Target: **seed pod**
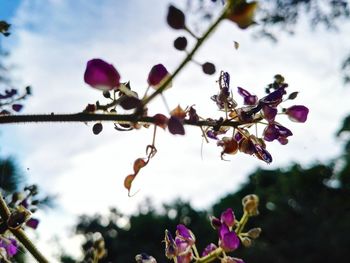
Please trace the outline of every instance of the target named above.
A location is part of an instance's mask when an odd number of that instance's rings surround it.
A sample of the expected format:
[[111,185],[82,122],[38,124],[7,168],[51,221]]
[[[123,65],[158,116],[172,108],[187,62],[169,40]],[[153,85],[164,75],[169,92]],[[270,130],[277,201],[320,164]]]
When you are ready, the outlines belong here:
[[172,5],[170,5],[168,10],[167,21],[168,25],[174,29],[184,29],[185,27],[185,16],[183,12],[179,9],[175,7]]
[[176,49],[181,51],[186,49],[187,45],[187,39],[184,37],[180,37],[176,38],[174,42],[174,46]]
[[94,124],[94,125],[92,129],[94,134],[97,135],[102,131],[103,127],[101,123],[98,123]]
[[214,64],[209,62],[207,62],[202,65],[202,69],[205,74],[212,75],[216,72],[216,69]]

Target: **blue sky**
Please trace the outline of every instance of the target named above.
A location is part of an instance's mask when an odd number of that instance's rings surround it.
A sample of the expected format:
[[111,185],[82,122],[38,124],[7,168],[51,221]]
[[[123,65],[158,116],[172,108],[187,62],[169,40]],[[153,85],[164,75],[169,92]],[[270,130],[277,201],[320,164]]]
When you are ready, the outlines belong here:
[[15,13],[15,12],[21,1],[22,0],[1,0],[0,3],[0,20],[10,20]]
[[[241,31],[231,23],[225,21],[199,52],[195,60],[215,62],[217,68],[228,71],[231,75],[231,87],[241,86],[261,96],[265,86],[277,72],[284,75],[292,90],[300,91],[297,102],[310,107],[309,121],[304,124],[297,124],[282,120],[294,133],[288,145],[282,146],[275,142],[268,145],[275,161],[269,166],[251,157],[240,154],[232,157],[230,162],[220,161],[220,151],[214,143],[204,145],[203,161],[200,154],[201,144],[200,130],[187,128],[185,137],[173,136],[160,131],[158,139],[158,153],[147,168],[142,171],[135,182],[135,190],[142,189],[134,198],[128,198],[122,184],[125,176],[131,172],[133,159],[141,156],[153,133],[149,130],[127,133],[116,133],[111,125],[105,125],[104,131],[97,137],[92,134],[91,125],[67,124],[11,125],[2,130],[1,154],[15,156],[23,166],[31,168],[26,173],[30,182],[39,183],[46,191],[59,194],[57,211],[41,215],[42,223],[39,229],[41,238],[39,245],[48,250],[51,245],[50,241],[56,234],[66,245],[68,250],[78,251],[77,238],[73,239],[69,234],[70,227],[74,224],[76,216],[82,213],[106,213],[111,206],[116,206],[124,213],[133,213],[147,197],[152,197],[156,205],[181,197],[192,202],[195,207],[204,208],[229,192],[234,191],[246,179],[247,175],[258,167],[267,168],[286,167],[297,161],[304,165],[326,161],[340,153],[341,144],[333,138],[340,121],[350,110],[348,101],[349,91],[343,87],[339,70],[340,61],[348,53],[350,28],[345,26],[339,34],[327,32],[321,29],[311,32],[303,21],[298,27],[296,37],[281,34],[279,44],[253,39],[249,31]],[[24,113],[57,112],[79,112],[88,104],[102,98],[100,93],[88,87],[82,80],[86,62],[92,58],[99,57],[113,63],[121,74],[123,81],[129,80],[139,93],[145,88],[148,71],[155,64],[164,63],[171,72],[184,56],[172,48],[172,41],[180,34],[166,27],[165,20],[167,1],[159,0],[137,0],[121,1],[109,0],[91,1],[47,0],[44,6],[40,0],[15,1],[11,0],[0,0],[1,4],[20,3],[16,12],[10,7],[6,13],[16,14],[9,20],[14,24],[9,47],[11,54],[10,63],[16,66],[12,75],[19,85],[32,85],[34,94],[26,103]],[[217,109],[209,99],[217,90],[216,77],[204,76],[196,65],[190,64],[165,94],[171,108],[196,104],[197,111],[204,116],[209,116]],[[162,101],[157,99],[150,107],[150,113],[165,112]],[[241,43],[238,50],[233,49],[233,40]],[[180,5],[185,1],[172,1]]]

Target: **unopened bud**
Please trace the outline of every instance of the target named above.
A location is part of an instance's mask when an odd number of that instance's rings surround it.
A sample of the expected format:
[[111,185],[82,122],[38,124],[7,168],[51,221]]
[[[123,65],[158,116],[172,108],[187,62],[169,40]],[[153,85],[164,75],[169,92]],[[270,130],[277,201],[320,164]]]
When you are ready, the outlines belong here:
[[241,243],[242,243],[244,247],[250,247],[252,244],[252,240],[248,237],[242,237],[241,239]]
[[257,195],[252,194],[246,196],[242,199],[242,203],[244,211],[244,212],[248,213],[249,216],[255,216],[259,214],[258,207],[259,203],[259,199]]
[[219,229],[217,228],[221,227],[222,223],[221,223],[220,219],[217,218],[213,216],[211,216],[210,218],[211,226],[215,229]]
[[248,234],[248,238],[249,237],[252,239],[256,239],[260,236],[262,229],[260,228],[252,228],[254,229],[250,229],[247,234]]
[[135,259],[137,263],[156,263],[156,262],[155,258],[144,253],[140,254],[139,254],[135,256]]

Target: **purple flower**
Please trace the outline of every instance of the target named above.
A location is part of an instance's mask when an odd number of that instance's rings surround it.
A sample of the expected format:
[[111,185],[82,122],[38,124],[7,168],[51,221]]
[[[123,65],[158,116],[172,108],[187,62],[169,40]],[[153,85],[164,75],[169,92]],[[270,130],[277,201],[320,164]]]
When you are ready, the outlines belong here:
[[35,229],[37,228],[39,224],[39,220],[35,218],[30,218],[26,223],[27,226],[31,228]]
[[227,72],[221,71],[220,76],[218,81],[219,83],[220,90],[218,94],[211,97],[211,98],[217,105],[220,110],[229,109],[234,109],[237,105],[237,104],[233,99],[231,96],[229,85],[230,80],[230,76]]
[[188,229],[185,225],[181,224],[179,224],[178,226],[177,224],[177,228],[176,235],[177,237],[181,238],[186,241],[191,245],[193,245],[195,242],[195,237],[191,230]]
[[233,210],[230,208],[226,209],[221,215],[221,222],[225,224],[229,227],[233,227],[235,223],[235,216]]
[[168,230],[165,230],[165,253],[166,257],[170,259],[174,258],[177,254],[178,253],[178,249],[176,243],[171,234]]
[[239,95],[241,95],[244,99],[244,104],[247,105],[256,105],[258,101],[258,97],[256,95],[252,95],[246,90],[240,87],[238,87],[238,91]]
[[13,238],[7,238],[9,239],[2,238],[4,239],[0,239],[0,247],[4,248],[5,249],[7,254],[9,257],[13,257],[18,251],[18,245],[17,240]]
[[286,141],[281,138],[286,138],[293,135],[291,131],[287,128],[281,125],[273,123],[267,125],[263,132],[265,141],[272,141],[276,139],[278,140],[281,139],[284,141]]
[[[212,217],[210,218],[212,226],[216,229],[218,230],[219,240],[219,246],[228,252],[228,251],[232,251],[238,248],[240,242],[238,237],[234,230],[232,230],[233,225],[234,227],[235,221],[235,217],[232,209],[228,208],[221,214],[220,221],[217,217]],[[209,245],[206,249],[205,251],[210,249]]]
[[165,80],[165,78],[169,76],[169,72],[167,70],[164,65],[160,64],[156,64],[158,65],[153,66],[150,72],[149,73],[147,81],[149,85],[157,88],[160,86],[161,86],[163,80]]
[[256,157],[260,159],[261,160],[265,161],[267,163],[271,163],[272,161],[272,157],[271,155],[265,148],[258,144],[255,144],[255,153]]
[[118,88],[120,84],[120,76],[118,72],[113,65],[106,62],[101,59],[93,59],[88,61],[86,69],[84,75],[84,81],[88,84],[94,88],[102,90],[110,90]]
[[237,142],[239,142],[243,137],[243,136],[240,132],[236,132],[234,137]]
[[285,113],[288,115],[289,119],[296,122],[300,122],[304,123],[307,119],[308,113],[309,113],[309,109],[307,107],[300,105],[295,105],[288,108]]
[[208,130],[206,134],[208,138],[210,138],[215,140],[219,140],[219,138],[217,136],[216,132],[212,131],[213,130]]
[[267,106],[269,105],[265,105],[262,107],[263,115],[264,113],[264,118],[269,122],[273,122],[275,118],[275,117],[277,114],[277,109],[275,107]]
[[191,262],[192,258],[191,244],[188,242],[182,239],[177,236],[175,239],[176,245],[178,249],[177,260],[178,263],[187,263]]
[[230,231],[228,226],[226,224],[222,224],[220,228],[219,229],[219,243],[220,247],[224,249],[224,251],[228,252],[233,251],[237,249],[240,243],[240,241],[237,235],[234,231]]
[[192,259],[192,253],[191,248],[195,241],[194,236],[190,230],[188,229],[183,225],[178,225],[177,228],[175,240],[173,238],[169,231],[165,230],[165,242],[166,246],[165,251],[166,256],[170,259],[172,259],[176,257],[178,263],[189,263]]
[[13,103],[12,108],[15,112],[20,112],[23,107],[23,105],[21,104],[14,104]]

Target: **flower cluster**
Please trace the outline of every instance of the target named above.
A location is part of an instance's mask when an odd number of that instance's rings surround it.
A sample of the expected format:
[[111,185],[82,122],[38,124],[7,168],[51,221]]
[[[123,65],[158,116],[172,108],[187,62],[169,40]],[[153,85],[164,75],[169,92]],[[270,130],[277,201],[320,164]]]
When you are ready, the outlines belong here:
[[[244,233],[243,230],[247,222],[249,217],[254,216],[258,214],[258,208],[259,200],[256,195],[248,195],[242,199],[242,202],[244,213],[241,220],[236,220],[233,210],[229,208],[222,212],[220,218],[212,217],[210,219],[211,224],[218,234],[218,240],[217,244],[211,243],[207,245],[201,254],[199,254],[195,244],[196,242],[196,237],[189,228],[182,224],[177,225],[175,237],[167,230],[165,230],[165,253],[166,257],[173,260],[178,263],[202,262],[203,263],[211,262],[219,258],[222,263],[244,263],[243,259],[228,256],[227,253],[235,251],[241,244],[246,247],[251,246],[253,240],[258,238],[261,232],[261,228],[254,228]],[[139,263],[156,263],[156,261],[153,257],[144,253],[136,256],[136,261]]]
[[11,237],[0,236],[0,262],[11,262],[10,259],[16,255],[18,251],[19,247],[17,240]]
[[[222,147],[221,158],[226,154],[234,154],[239,151],[254,156],[267,163],[272,163],[272,157],[266,148],[266,142],[271,142],[275,140],[284,145],[288,143],[288,138],[294,134],[277,120],[278,115],[286,115],[291,120],[297,122],[306,122],[309,111],[307,107],[300,105],[295,105],[285,108],[281,106],[285,101],[293,100],[297,97],[298,92],[287,93],[287,84],[281,75],[276,75],[274,81],[266,89],[267,94],[259,99],[258,96],[241,87],[236,88],[239,95],[243,98],[243,106],[239,107],[230,89],[230,74],[222,71],[218,80],[219,86],[219,92],[210,98],[215,102],[219,110],[225,113],[225,116],[216,120],[200,117],[192,105],[184,109],[179,106],[170,111],[163,95],[161,94],[169,111],[169,117],[160,113],[153,116],[148,116],[147,100],[149,88],[156,90],[164,86],[168,88],[172,86],[169,72],[164,65],[158,64],[152,67],[147,78],[148,87],[143,97],[139,98],[138,93],[132,90],[129,82],[121,83],[119,74],[113,65],[99,59],[93,59],[88,62],[84,76],[86,83],[97,89],[103,90],[104,97],[110,99],[109,103],[103,105],[99,102],[87,106],[84,112],[93,113],[100,111],[111,114],[117,114],[118,106],[127,111],[133,110],[132,115],[123,115],[132,117],[132,122],[115,122],[115,129],[122,131],[127,131],[144,127],[148,128],[152,122],[155,128],[153,143],[147,147],[147,158],[138,158],[134,164],[134,173],[129,175],[125,178],[124,185],[130,195],[130,189],[133,181],[141,168],[147,165],[149,161],[157,152],[154,144],[156,127],[167,128],[171,134],[185,135],[184,124],[188,124],[200,126],[204,137],[216,140],[218,146]],[[93,127],[94,134],[99,134],[102,130],[102,125],[99,121]],[[260,136],[257,132],[258,125],[263,125],[264,129]]]
[[25,187],[23,191],[19,192],[15,192],[9,196],[9,200],[5,202],[7,206],[5,210],[8,210],[8,215],[2,215],[0,221],[0,262],[10,262],[11,258],[16,255],[19,250],[19,242],[12,236],[15,231],[16,233],[21,229],[28,227],[33,229],[37,228],[39,224],[39,220],[32,217],[32,213],[33,213],[37,210],[38,206],[47,202],[48,198],[40,199],[37,197],[38,193],[38,189],[36,185],[31,185]]
[[[240,87],[237,88],[238,93],[243,99],[243,106],[238,108],[229,87],[230,77],[227,72],[221,72],[219,80],[219,92],[211,98],[216,104],[219,110],[225,112],[226,118],[222,120],[221,125],[207,129],[206,136],[217,141],[217,145],[222,147],[221,157],[225,154],[234,154],[239,151],[247,154],[254,155],[258,158],[268,163],[272,162],[272,156],[266,149],[266,142],[271,142],[276,140],[283,145],[288,144],[288,137],[293,135],[291,131],[276,120],[278,115],[287,115],[290,120],[302,123],[306,121],[309,112],[308,108],[302,105],[294,105],[284,109],[281,105],[284,101],[296,99],[298,92],[293,92],[286,96],[288,84],[284,82],[284,78],[280,75],[275,75],[275,81],[265,90],[268,94],[260,99],[255,95]],[[231,136],[225,136],[231,128],[224,124],[227,120],[236,122]],[[261,136],[258,135],[256,131],[258,125],[264,125],[265,127]],[[252,127],[256,128],[254,134],[248,130]]]

